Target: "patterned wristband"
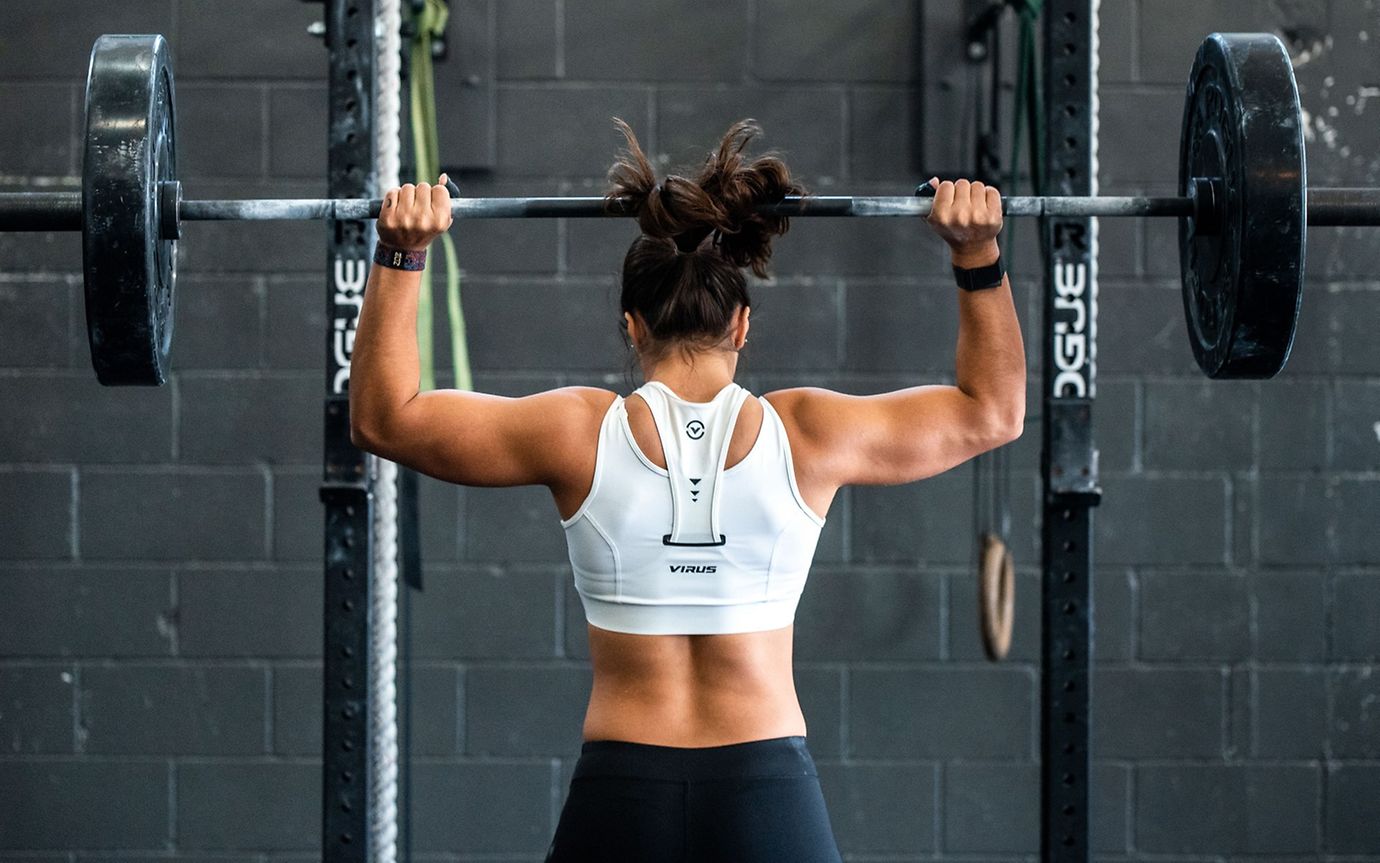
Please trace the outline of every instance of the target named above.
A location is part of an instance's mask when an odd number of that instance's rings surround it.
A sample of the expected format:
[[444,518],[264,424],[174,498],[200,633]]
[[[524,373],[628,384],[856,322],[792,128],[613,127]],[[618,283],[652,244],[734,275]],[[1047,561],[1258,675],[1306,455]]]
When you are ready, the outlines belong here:
[[425,249],[419,250],[408,250],[392,248],[379,242],[376,246],[373,260],[375,264],[389,268],[407,271],[422,271],[425,266],[427,252]]

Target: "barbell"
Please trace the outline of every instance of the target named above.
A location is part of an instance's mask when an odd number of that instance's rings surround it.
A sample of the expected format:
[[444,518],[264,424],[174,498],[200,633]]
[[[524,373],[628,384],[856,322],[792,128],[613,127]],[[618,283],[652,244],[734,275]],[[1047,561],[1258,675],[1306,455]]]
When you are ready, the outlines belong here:
[[[1170,217],[1179,219],[1182,293],[1192,350],[1201,369],[1212,378],[1268,378],[1280,372],[1292,347],[1301,299],[1307,225],[1380,225],[1380,190],[1369,188],[1307,188],[1302,113],[1292,65],[1285,46],[1272,34],[1214,34],[1203,42],[1196,55],[1186,93],[1180,148],[1179,196],[1158,197],[1007,197],[1003,203],[1007,216]],[[0,193],[0,231],[81,231],[88,338],[97,379],[104,385],[160,385],[166,380],[172,333],[177,244],[183,221],[373,219],[380,213],[379,199],[184,200],[176,172],[173,75],[166,40],[160,35],[102,35],[92,49],[85,98],[86,131],[81,191]],[[617,217],[633,215],[627,208],[596,197],[460,198],[451,201],[456,219]],[[789,196],[760,210],[793,217],[924,217],[933,203],[923,197]]]

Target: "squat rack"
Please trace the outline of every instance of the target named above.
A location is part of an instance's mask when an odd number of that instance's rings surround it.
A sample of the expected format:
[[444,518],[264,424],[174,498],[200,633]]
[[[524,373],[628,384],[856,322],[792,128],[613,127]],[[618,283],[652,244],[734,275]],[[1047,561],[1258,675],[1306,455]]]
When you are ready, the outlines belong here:
[[[1096,386],[1097,224],[1092,218],[1063,216],[1044,219],[1045,280],[1042,341],[1041,710],[1041,858],[1044,863],[1085,863],[1089,858],[1089,813],[1091,662],[1093,647],[1093,509],[1100,501],[1098,458],[1091,425]],[[1044,14],[1045,185],[1052,194],[1092,195],[1097,193],[1098,27],[1099,0],[1046,0]]]
[[[369,485],[366,454],[351,444],[348,408],[349,362],[375,234],[372,221],[328,221],[325,362],[323,482],[319,493],[325,508],[322,785],[322,858],[331,863],[368,863],[370,766],[375,743],[370,728],[370,607],[374,570],[372,548],[373,501]],[[375,0],[330,0],[325,4],[326,42],[329,58],[328,193],[333,196],[372,196],[377,193],[374,152],[375,130]]]
[[[1090,217],[1047,216],[1042,227],[1046,259],[1042,345],[1042,440],[1041,859],[1047,863],[1085,863],[1089,858],[1088,789],[1092,646],[1092,509],[1100,501],[1097,456],[1090,425],[1095,394],[1096,226]],[[328,224],[326,370],[324,401],[325,447],[321,496],[325,509],[322,815],[322,858],[335,863],[368,863],[368,794],[371,741],[368,717],[372,506],[365,455],[350,443],[348,412],[349,360],[375,229],[364,213],[358,218],[334,220]],[[1096,194],[1096,18],[1099,0],[1045,0],[1044,66],[1047,113],[1045,174],[1052,192],[1065,195]],[[374,164],[374,93],[365,83],[375,80],[375,0],[331,0],[325,3],[329,74],[328,195],[333,198],[373,198],[378,192]]]

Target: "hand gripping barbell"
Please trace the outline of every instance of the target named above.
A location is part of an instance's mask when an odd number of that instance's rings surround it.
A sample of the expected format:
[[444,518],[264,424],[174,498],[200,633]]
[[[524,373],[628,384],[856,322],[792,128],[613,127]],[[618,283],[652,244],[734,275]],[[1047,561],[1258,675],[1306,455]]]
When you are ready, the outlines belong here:
[[[1197,53],[1187,89],[1180,147],[1179,197],[1013,197],[1003,200],[1007,216],[1178,217],[1183,297],[1192,351],[1203,372],[1214,378],[1267,378],[1281,370],[1292,346],[1302,292],[1306,225],[1380,225],[1380,189],[1307,188],[1302,113],[1292,66],[1284,45],[1271,34],[1210,34]],[[88,334],[96,375],[102,384],[162,385],[166,378],[172,331],[177,238],[183,220],[357,220],[378,217],[380,199],[183,200],[175,168],[174,86],[166,41],[159,35],[104,35],[93,46],[86,90],[86,130],[81,193],[0,193],[0,230],[81,231]],[[594,197],[456,198],[451,203],[457,219],[629,216],[628,210]],[[794,217],[924,217],[933,202],[917,197],[788,197],[761,210]]]

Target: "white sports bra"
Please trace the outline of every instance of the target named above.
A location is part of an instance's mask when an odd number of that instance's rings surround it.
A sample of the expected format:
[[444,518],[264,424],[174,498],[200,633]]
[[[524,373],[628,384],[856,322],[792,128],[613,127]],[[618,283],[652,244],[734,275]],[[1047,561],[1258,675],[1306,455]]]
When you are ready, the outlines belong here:
[[622,396],[615,399],[601,423],[593,482],[589,494],[576,513],[563,521],[575,582],[589,623],[603,629],[636,634],[725,634],[777,629],[792,623],[824,520],[807,507],[798,490],[785,429],[772,406],[762,397],[763,421],[757,440],[742,461],[727,469],[723,468],[739,411],[750,393],[731,383],[706,404],[686,401],[655,380],[635,391],[648,404],[666,457],[666,470],[654,465],[636,445]]

